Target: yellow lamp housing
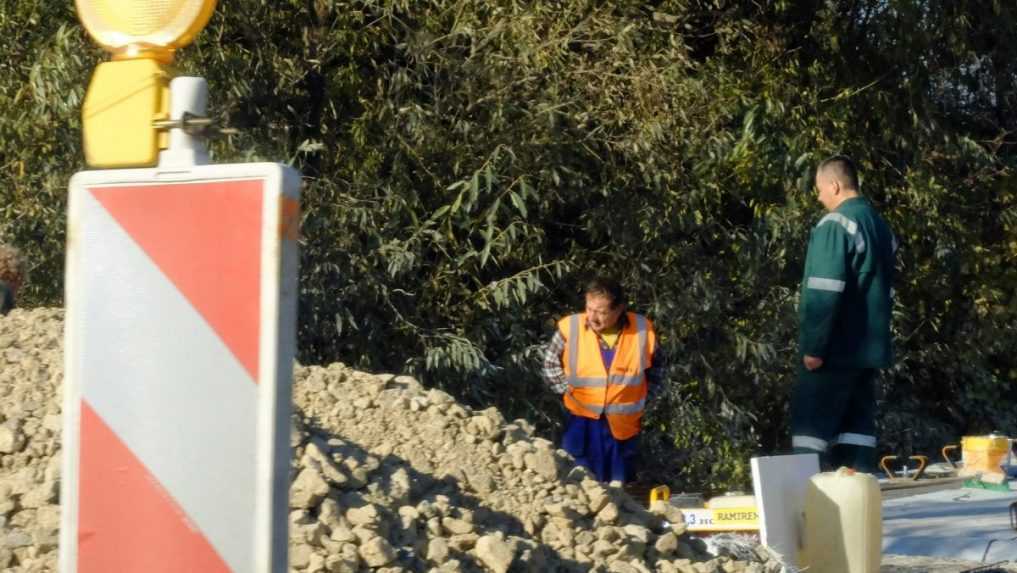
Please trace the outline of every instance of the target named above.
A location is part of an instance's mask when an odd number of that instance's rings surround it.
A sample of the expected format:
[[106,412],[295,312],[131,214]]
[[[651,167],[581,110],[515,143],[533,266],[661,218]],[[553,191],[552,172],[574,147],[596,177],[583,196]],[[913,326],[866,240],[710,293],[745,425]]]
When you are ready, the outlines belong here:
[[95,70],[82,108],[83,136],[86,163],[92,167],[105,168],[154,166],[158,161],[159,150],[166,146],[159,140],[166,135],[157,131],[153,121],[167,118],[169,110],[169,75],[160,63],[153,59],[133,59],[101,63]]
[[153,57],[167,62],[172,59],[172,52],[190,43],[207,23],[215,8],[216,0],[76,0],[78,16],[85,28],[98,44],[113,54],[115,59],[143,57]]
[[79,19],[96,42],[113,55],[113,61],[100,64],[93,75],[82,110],[84,150],[89,166],[102,168],[151,166],[158,162],[160,149],[165,147],[166,133],[158,131],[153,122],[168,118],[170,75],[164,66],[172,61],[175,50],[187,45],[207,23],[216,6],[216,0],[75,0]]

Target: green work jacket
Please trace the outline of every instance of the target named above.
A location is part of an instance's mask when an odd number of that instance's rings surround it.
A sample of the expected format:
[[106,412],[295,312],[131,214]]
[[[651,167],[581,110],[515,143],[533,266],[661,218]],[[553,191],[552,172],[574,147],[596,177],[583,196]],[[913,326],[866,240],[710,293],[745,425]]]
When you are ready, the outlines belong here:
[[884,368],[891,365],[893,357],[890,327],[892,311],[891,286],[894,275],[896,240],[888,225],[865,198],[859,197],[846,200],[834,211],[824,216],[811,231],[802,285],[799,310],[800,326],[799,347],[802,354],[824,358],[824,366],[836,368]]

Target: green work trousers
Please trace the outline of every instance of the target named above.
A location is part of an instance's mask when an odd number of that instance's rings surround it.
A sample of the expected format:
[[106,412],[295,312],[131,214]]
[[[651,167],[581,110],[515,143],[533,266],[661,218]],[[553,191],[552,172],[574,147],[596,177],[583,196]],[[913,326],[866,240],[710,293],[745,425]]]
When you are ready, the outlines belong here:
[[792,446],[795,453],[818,453],[822,469],[833,469],[844,465],[869,474],[875,471],[875,449],[877,444],[875,435],[876,401],[875,389],[877,369],[832,369],[825,366],[811,372],[800,365],[797,381],[792,390],[791,413]]

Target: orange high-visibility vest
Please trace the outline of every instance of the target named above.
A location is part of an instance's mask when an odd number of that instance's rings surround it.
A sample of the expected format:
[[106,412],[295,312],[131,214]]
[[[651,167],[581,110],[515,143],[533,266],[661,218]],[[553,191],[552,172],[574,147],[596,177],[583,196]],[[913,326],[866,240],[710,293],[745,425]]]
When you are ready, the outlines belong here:
[[575,415],[596,419],[602,415],[606,416],[612,435],[619,440],[629,439],[639,433],[648,388],[645,371],[650,365],[656,342],[652,323],[644,316],[628,312],[626,325],[620,333],[610,371],[605,370],[597,334],[588,327],[583,314],[574,314],[558,321],[558,328],[566,342],[562,360],[568,387],[563,399],[568,410]]

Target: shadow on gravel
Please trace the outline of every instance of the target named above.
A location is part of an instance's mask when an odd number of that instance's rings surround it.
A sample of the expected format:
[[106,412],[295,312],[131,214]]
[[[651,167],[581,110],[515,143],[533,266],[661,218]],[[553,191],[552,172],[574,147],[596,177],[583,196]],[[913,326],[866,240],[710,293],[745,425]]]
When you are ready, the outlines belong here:
[[[356,490],[339,490],[334,487],[329,496],[345,510],[375,503],[387,523],[394,525],[384,536],[397,551],[397,560],[388,566],[398,565],[415,572],[426,572],[441,566],[426,560],[428,542],[435,537],[442,537],[449,541],[449,561],[454,559],[460,562],[458,567],[444,570],[482,573],[488,570],[466,551],[472,546],[466,537],[436,535],[430,531],[423,515],[410,530],[401,528],[398,508],[370,498],[390,497],[389,493],[401,487],[392,482],[394,475],[401,467],[410,477],[410,488],[398,505],[416,506],[425,501],[433,505],[441,505],[440,496],[447,496],[449,507],[466,509],[472,512],[473,534],[479,537],[500,532],[507,538],[513,536],[534,542],[532,548],[520,543],[508,572],[586,572],[592,570],[592,564],[584,564],[566,558],[525,531],[523,523],[513,515],[485,507],[477,496],[470,493],[452,476],[437,477],[417,470],[406,460],[396,455],[381,456],[369,452],[340,433],[335,433],[323,427],[313,418],[303,418],[303,412],[295,407],[293,411],[304,419],[304,430],[312,437],[323,441],[340,440],[341,444],[334,442],[328,446],[332,453],[355,459],[360,465],[368,464],[369,456],[381,461],[378,468],[371,472],[368,485]],[[458,543],[467,543],[459,550],[452,547]],[[453,509],[450,516],[455,518],[457,511]]]

